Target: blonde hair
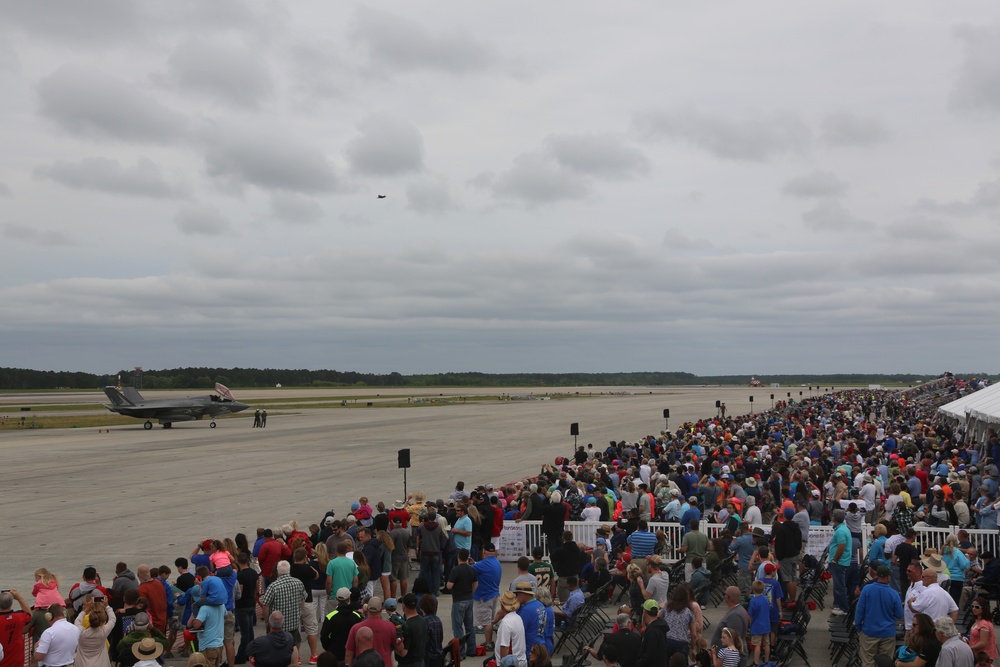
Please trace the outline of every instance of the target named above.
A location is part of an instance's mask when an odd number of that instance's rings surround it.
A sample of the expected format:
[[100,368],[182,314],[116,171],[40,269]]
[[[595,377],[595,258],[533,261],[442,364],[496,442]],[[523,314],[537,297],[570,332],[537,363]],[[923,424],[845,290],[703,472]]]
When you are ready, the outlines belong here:
[[722,632],[727,634],[731,639],[733,643],[733,647],[738,651],[742,652],[742,643],[741,638],[734,633],[729,627],[723,627]]
[[883,536],[887,534],[887,530],[885,525],[880,523],[875,526],[874,531],[875,538]]
[[394,542],[388,532],[382,530],[378,530],[376,534],[377,537],[390,552],[395,550],[395,546]]
[[59,582],[57,576],[50,572],[45,568],[44,567],[37,569],[34,573],[35,575],[40,577],[42,582],[46,585],[53,582],[58,586]]
[[231,564],[235,565],[238,561],[238,556],[239,552],[237,546],[232,538],[226,537],[223,541],[223,546],[230,556]]
[[314,554],[317,562],[324,571],[330,559],[325,542],[319,542],[314,549]]

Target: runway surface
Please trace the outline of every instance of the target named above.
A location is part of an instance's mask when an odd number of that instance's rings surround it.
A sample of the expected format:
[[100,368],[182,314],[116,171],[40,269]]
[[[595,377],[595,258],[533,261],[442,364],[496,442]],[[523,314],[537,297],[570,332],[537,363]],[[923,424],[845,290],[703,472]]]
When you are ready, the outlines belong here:
[[[810,395],[806,387],[765,388],[553,388],[560,393],[612,391],[632,393],[542,401],[492,401],[408,408],[305,409],[282,415],[271,408],[266,429],[251,429],[252,411],[210,429],[207,421],[175,424],[172,429],[143,430],[142,421],[99,434],[96,429],[0,431],[2,526],[6,537],[0,544],[0,585],[30,593],[33,571],[43,565],[61,576],[63,594],[78,579],[83,567],[92,563],[109,582],[116,562],[172,565],[175,557],[189,554],[200,540],[246,532],[252,541],[257,527],[274,527],[295,518],[304,528],[334,508],[339,518],[347,514],[350,502],[365,494],[373,504],[403,498],[403,471],[396,468],[396,450],[410,447],[413,463],[407,474],[409,491],[424,491],[431,499],[447,497],[459,478],[468,484],[509,482],[537,472],[542,464],[573,451],[569,423],[580,422],[580,443],[602,448],[611,438],[632,440],[664,429],[663,408],[670,408],[672,430],[685,421],[715,415],[715,400],[726,401],[729,414],[749,412],[751,394],[757,410],[770,407],[769,395]],[[273,397],[319,398],[374,393],[403,395],[544,394],[546,389],[476,389],[470,390],[267,390],[238,393],[238,398],[251,403]],[[34,402],[67,403],[63,395],[35,396]],[[102,396],[73,394],[77,402],[100,401]]]

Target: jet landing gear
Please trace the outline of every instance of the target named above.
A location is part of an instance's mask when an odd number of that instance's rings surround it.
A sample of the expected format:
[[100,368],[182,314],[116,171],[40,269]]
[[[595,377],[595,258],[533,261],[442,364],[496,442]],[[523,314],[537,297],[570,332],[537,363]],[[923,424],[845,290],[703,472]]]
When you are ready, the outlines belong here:
[[144,425],[143,426],[145,430],[151,430],[153,426],[152,422],[148,420],[144,423]]
[[170,422],[164,422],[162,425],[164,429],[168,429],[172,427],[172,423]]
[[210,423],[210,428],[216,428],[217,425],[213,418],[213,420]]

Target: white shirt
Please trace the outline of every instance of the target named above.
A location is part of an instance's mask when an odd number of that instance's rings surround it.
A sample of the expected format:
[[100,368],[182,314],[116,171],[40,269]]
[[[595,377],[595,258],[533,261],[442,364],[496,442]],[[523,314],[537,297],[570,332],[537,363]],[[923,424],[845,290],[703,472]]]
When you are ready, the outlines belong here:
[[648,485],[650,481],[651,468],[648,464],[644,464],[640,466],[640,479]]
[[908,604],[909,600],[916,600],[925,589],[923,582],[919,580],[910,585],[905,594],[904,599],[904,626],[906,630],[912,629],[913,622],[913,618],[917,612],[911,611]]
[[511,647],[511,654],[517,656],[519,667],[527,667],[527,652],[525,634],[523,622],[516,612],[507,612],[500,622],[495,643],[495,658],[499,666],[501,659],[501,647]]
[[762,523],[762,517],[760,509],[755,505],[747,507],[744,519],[744,522],[751,525],[757,525]]
[[925,613],[933,619],[937,619],[959,609],[957,605],[949,593],[942,588],[938,583],[925,587],[913,605],[913,610],[918,613]]
[[73,664],[80,636],[80,630],[76,626],[61,618],[43,632],[36,647],[36,652],[45,654],[44,658],[38,663],[44,667],[58,667]]
[[583,521],[599,521],[601,513],[599,508],[592,505],[588,505],[585,509],[581,511],[581,517]]

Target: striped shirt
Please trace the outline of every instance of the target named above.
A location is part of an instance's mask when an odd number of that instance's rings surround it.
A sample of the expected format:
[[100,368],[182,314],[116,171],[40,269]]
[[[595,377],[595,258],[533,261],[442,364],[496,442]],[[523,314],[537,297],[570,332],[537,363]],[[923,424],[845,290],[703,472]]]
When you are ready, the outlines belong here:
[[654,533],[647,531],[636,531],[626,539],[628,544],[632,546],[632,550],[631,554],[633,558],[644,558],[653,554],[657,543],[657,539]]

